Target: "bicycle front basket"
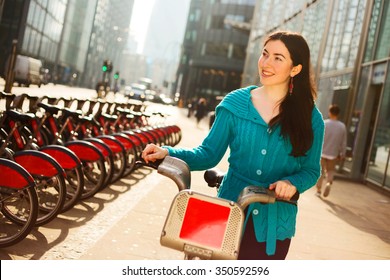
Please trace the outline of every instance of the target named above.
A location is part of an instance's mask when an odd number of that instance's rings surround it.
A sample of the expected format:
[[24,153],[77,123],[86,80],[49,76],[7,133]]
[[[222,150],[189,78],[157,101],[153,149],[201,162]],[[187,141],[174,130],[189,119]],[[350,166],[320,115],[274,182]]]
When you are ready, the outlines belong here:
[[183,190],[176,195],[172,203],[162,232],[160,241],[161,245],[177,250],[182,251],[189,256],[196,257],[203,259],[237,259],[238,255],[244,218],[244,214],[239,205],[231,201],[194,192],[190,190]]

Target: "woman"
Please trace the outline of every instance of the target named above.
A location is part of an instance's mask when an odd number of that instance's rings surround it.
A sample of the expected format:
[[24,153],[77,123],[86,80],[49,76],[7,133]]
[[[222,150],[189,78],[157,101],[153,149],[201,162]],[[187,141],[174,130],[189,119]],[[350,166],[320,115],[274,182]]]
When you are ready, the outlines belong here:
[[201,120],[202,119],[203,119],[207,112],[205,111],[207,110],[206,103],[206,99],[204,98],[200,98],[196,108],[196,112],[195,114],[197,126],[198,127]]
[[[320,160],[324,131],[324,124],[322,116],[316,107],[314,101],[316,93],[310,72],[310,50],[305,40],[300,34],[280,31],[272,34],[266,39],[258,64],[261,86],[251,86],[233,91],[227,95],[216,109],[216,120],[208,135],[200,146],[192,149],[165,147],[159,147],[155,145],[148,145],[143,152],[143,157],[147,162],[163,158],[168,155],[185,160],[192,170],[202,170],[214,167],[220,161],[228,147],[230,147],[229,168],[219,189],[218,197],[236,201],[241,190],[248,185],[256,185],[268,187],[275,192],[278,198],[289,200],[297,192],[302,193],[316,184],[320,174]],[[248,207],[243,238],[241,243],[239,259],[286,259],[291,239],[295,233],[297,206],[278,202],[274,204],[265,204],[254,203]]]

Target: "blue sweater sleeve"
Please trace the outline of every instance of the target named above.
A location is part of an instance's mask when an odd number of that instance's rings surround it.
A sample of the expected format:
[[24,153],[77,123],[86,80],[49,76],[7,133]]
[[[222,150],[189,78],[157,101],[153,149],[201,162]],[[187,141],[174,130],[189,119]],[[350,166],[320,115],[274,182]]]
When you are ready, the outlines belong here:
[[324,134],[324,122],[321,113],[315,108],[313,111],[313,118],[312,124],[314,137],[312,146],[304,157],[301,157],[301,168],[299,172],[286,177],[281,180],[289,180],[297,189],[299,193],[302,193],[316,184],[319,177],[321,173],[321,166],[320,164],[322,149]]
[[200,146],[193,148],[183,148],[166,146],[162,146],[168,150],[170,156],[179,158],[185,161],[189,166],[191,171],[204,170],[215,167],[220,161],[226,152],[229,142],[231,131],[231,127],[233,122],[231,113],[225,109],[217,110],[216,118],[210,131]]

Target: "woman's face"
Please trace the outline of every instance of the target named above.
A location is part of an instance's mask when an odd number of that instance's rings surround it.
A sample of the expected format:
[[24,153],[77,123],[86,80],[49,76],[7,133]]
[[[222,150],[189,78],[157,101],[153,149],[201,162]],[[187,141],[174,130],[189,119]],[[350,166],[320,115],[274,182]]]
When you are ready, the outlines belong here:
[[283,85],[288,86],[293,67],[292,59],[288,50],[282,41],[278,40],[270,40],[264,47],[261,55],[258,61],[258,69],[260,77],[260,81],[262,85],[267,86]]

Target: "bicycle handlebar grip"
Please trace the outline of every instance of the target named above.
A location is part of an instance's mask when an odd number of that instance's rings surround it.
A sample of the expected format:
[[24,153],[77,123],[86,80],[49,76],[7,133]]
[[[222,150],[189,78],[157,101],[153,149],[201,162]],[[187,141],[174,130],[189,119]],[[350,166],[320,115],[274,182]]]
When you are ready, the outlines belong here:
[[267,204],[270,203],[274,203],[276,200],[275,193],[272,191],[263,187],[255,186],[248,186],[243,189],[240,194],[238,198],[237,203],[241,206],[243,210],[249,205],[256,202]]
[[216,169],[207,169],[204,174],[204,178],[207,183],[209,187],[216,187],[218,188],[222,181],[225,173],[220,171]]
[[191,182],[191,175],[189,167],[185,161],[170,156],[166,156],[162,162],[158,167],[157,172],[173,180],[176,184],[180,192],[181,191],[190,188]]

